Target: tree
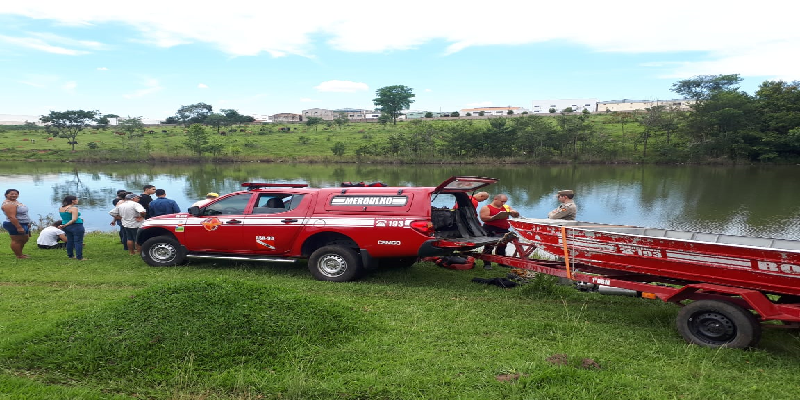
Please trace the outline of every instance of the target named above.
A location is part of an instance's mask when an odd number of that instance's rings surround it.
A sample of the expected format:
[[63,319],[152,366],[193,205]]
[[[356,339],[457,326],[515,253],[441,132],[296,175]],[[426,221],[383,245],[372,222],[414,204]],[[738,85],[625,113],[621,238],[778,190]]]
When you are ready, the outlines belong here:
[[737,74],[730,74],[728,75],[701,75],[688,79],[679,81],[673,84],[670,90],[687,98],[696,100],[698,102],[708,99],[713,94],[722,91],[736,91],[739,89],[738,84],[743,79]]
[[460,113],[456,111],[450,113],[450,117],[460,117]]
[[232,120],[222,114],[217,113],[213,113],[208,115],[203,123],[216,129],[217,134],[220,134],[220,129],[225,126],[229,126],[233,124]]
[[514,111],[510,109],[507,110],[507,115],[513,115],[514,113]]
[[472,116],[472,113],[471,112],[468,112],[464,115],[468,117]]
[[74,153],[77,136],[80,132],[94,122],[98,114],[98,111],[69,110],[61,112],[51,111],[47,116],[41,116],[40,121],[45,124],[48,124],[51,129],[55,131],[60,138],[65,138],[69,139],[68,143],[72,146],[72,150]]
[[485,112],[483,111],[479,111],[478,115],[482,117],[485,116]]
[[247,116],[240,114],[237,110],[233,109],[221,109],[220,111],[228,120],[230,125],[247,123],[256,121],[252,116]]
[[191,104],[187,106],[181,106],[176,113],[176,117],[186,126],[196,123],[203,123],[207,117],[207,116],[211,114],[213,109],[212,106],[204,103],[197,103],[195,104]]
[[331,148],[331,150],[335,156],[341,156],[344,154],[345,150],[345,145],[342,141],[337,141]]
[[174,116],[169,116],[171,117],[167,117],[163,122],[162,120],[162,124],[177,124],[181,122]]
[[308,117],[305,122],[305,125],[309,127],[314,127],[315,131],[315,133],[318,129],[318,125],[322,124],[324,122],[323,118],[319,117]]
[[339,128],[340,129],[351,121],[348,118],[346,113],[339,113],[337,117],[333,120],[334,124],[338,126]]
[[424,116],[424,118],[433,118],[433,113],[431,112],[426,112]]
[[549,108],[548,112],[552,114],[556,113],[557,110],[556,109],[551,107],[552,108]]
[[198,124],[192,124],[189,128],[184,142],[189,150],[196,153],[200,157],[204,151],[206,151],[209,144],[209,135],[202,125]]
[[389,120],[390,122],[392,117],[385,113],[381,113],[381,114],[378,119],[378,123],[384,126],[388,124]]
[[127,117],[119,120],[118,125],[119,129],[125,133],[128,138],[136,137],[140,137],[144,136],[144,132],[145,128],[142,122],[142,117]]
[[403,85],[394,85],[380,88],[376,92],[376,98],[372,100],[379,110],[384,114],[388,114],[395,126],[397,119],[401,114],[401,111],[409,108],[410,104],[415,101],[411,99],[416,96],[413,94],[412,89]]
[[97,119],[97,126],[101,129],[105,130],[108,126],[110,124],[110,120],[107,115],[106,117],[105,115]]
[[39,128],[36,124],[35,122],[30,122],[26,120],[24,123],[25,129],[31,131],[35,131],[39,130]]

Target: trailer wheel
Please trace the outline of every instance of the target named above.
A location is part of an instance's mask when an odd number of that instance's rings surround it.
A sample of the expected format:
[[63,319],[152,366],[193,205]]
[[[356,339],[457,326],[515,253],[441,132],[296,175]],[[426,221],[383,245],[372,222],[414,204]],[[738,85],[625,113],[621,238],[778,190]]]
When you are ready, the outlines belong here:
[[756,345],[760,339],[761,333],[761,327],[754,315],[748,310],[735,304],[726,301],[710,300],[699,300],[691,303],[682,308],[677,317],[677,329],[688,343],[709,347],[747,348]]
[[361,260],[353,249],[346,247],[335,245],[328,245],[315,250],[311,255],[308,262],[309,269],[316,280],[327,281],[342,282],[354,280],[359,276],[362,270]]

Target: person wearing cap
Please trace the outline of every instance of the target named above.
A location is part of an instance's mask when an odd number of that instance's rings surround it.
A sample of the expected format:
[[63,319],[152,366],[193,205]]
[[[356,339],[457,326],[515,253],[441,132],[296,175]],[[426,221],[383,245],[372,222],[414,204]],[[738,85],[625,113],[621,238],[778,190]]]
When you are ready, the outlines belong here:
[[164,189],[157,189],[155,192],[157,198],[151,202],[149,208],[148,212],[150,217],[154,217],[164,215],[180,213],[180,209],[175,201],[166,197],[166,193]]
[[218,193],[213,192],[209,192],[206,196],[206,198],[202,200],[195,202],[192,206],[202,207],[209,202],[219,197]]
[[139,202],[141,195],[131,193],[125,196],[125,201],[118,202],[116,207],[108,213],[115,218],[120,220],[125,231],[125,235],[128,249],[130,255],[136,255],[140,253],[141,249],[136,242],[137,231],[142,225],[146,215],[146,210]]
[[557,194],[558,201],[561,203],[557,208],[548,213],[548,219],[576,220],[577,208],[573,201],[574,194],[574,190],[560,190]]

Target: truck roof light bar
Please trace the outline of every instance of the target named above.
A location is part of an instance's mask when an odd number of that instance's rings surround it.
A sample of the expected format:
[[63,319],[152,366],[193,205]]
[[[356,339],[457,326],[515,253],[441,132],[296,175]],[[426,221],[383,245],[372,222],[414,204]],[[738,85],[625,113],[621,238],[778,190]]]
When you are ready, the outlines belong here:
[[301,188],[308,187],[308,184],[286,183],[263,183],[249,182],[245,182],[240,186],[246,187],[250,190],[261,188]]

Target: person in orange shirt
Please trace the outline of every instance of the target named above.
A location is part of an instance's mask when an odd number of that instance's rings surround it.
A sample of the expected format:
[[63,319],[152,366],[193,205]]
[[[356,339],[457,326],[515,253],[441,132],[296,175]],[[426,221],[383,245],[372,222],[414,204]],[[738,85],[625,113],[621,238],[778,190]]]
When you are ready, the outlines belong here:
[[[501,237],[510,231],[510,224],[508,220],[511,217],[519,217],[519,212],[507,205],[508,197],[504,194],[496,194],[493,199],[492,202],[482,207],[479,214],[481,220],[484,224],[483,226],[488,235],[492,237]],[[483,251],[484,254],[493,254],[505,256],[505,245],[497,246],[496,251],[494,245],[485,245]],[[485,269],[491,269],[490,265],[486,264]]]

